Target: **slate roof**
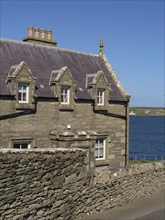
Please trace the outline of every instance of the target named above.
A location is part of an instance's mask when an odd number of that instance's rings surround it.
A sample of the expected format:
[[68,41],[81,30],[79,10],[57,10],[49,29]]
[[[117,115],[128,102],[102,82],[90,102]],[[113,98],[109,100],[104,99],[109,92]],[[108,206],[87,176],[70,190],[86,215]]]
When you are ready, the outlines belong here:
[[102,59],[101,59],[99,55],[83,53],[84,52],[73,51],[51,46],[42,45],[35,43],[31,43],[12,40],[6,39],[0,39],[0,95],[11,95],[10,91],[5,81],[11,67],[13,64],[13,70],[16,65],[20,64],[20,62],[25,61],[35,77],[37,77],[36,85],[38,86],[37,92],[37,96],[42,97],[54,97],[53,91],[51,90],[49,85],[51,76],[63,67],[66,66],[69,70],[77,84],[76,93],[76,97],[79,99],[92,99],[91,95],[90,95],[86,89],[86,76],[91,74],[95,74],[102,69],[108,81],[111,86],[110,95],[110,99],[114,101],[126,101],[120,90],[117,86],[114,80]]

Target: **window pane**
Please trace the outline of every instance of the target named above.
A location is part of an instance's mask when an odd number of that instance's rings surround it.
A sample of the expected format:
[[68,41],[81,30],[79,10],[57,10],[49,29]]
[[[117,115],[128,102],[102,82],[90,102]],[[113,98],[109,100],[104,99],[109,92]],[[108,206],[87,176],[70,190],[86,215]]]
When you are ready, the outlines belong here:
[[26,101],[26,93],[21,94],[23,95],[23,101]]
[[23,84],[25,85],[22,85],[22,89],[25,93],[26,91],[27,85]]
[[99,158],[103,158],[103,148],[100,148],[99,151]]
[[18,89],[20,91],[22,91],[22,84],[19,84]]
[[18,144],[14,143],[13,148],[20,149],[21,148],[20,144]]
[[103,147],[103,144],[104,140],[103,139],[99,139],[99,145]]
[[64,88],[64,91],[63,89],[64,94],[68,94],[67,93],[68,88]]
[[18,100],[21,100],[21,93],[19,91],[18,96]]
[[21,147],[23,148],[21,149],[27,149],[28,147],[28,143],[23,143]]
[[67,95],[65,93],[63,97],[65,99],[62,101],[67,102]]

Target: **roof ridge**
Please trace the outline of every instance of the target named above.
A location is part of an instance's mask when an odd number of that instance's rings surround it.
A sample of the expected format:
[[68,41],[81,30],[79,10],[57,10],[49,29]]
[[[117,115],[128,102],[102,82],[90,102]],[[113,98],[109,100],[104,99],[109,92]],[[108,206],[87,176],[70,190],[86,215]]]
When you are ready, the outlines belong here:
[[87,55],[97,57],[99,57],[99,54],[95,54],[86,52],[84,52],[76,50],[69,49],[57,47],[53,47],[48,45],[44,45],[31,42],[25,42],[17,40],[10,39],[6,38],[0,38],[0,41],[5,41],[14,42],[20,44],[27,44],[33,46],[31,45],[35,46],[34,45],[38,47],[44,47],[53,49],[63,51],[75,53]]

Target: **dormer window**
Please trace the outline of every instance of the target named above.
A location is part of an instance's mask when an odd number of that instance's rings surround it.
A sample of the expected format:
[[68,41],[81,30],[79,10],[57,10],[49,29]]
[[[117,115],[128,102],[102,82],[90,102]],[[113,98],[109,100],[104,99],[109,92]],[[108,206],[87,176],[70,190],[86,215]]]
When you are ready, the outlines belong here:
[[55,97],[58,98],[59,102],[59,109],[62,111],[72,111],[74,110],[74,106],[75,92],[76,83],[72,75],[67,67],[63,67],[59,70],[52,70],[51,75],[50,82],[50,86],[53,86],[54,90]]
[[104,89],[99,89],[101,88],[97,89],[97,105],[99,105],[103,106],[104,104],[104,91],[105,93]]
[[91,95],[95,102],[94,109],[97,111],[107,111],[108,109],[109,102],[110,98],[109,89],[110,86],[103,72],[101,71],[96,72],[98,73],[92,74],[87,74],[86,83],[86,87],[88,91]]
[[61,86],[61,104],[70,104],[70,87],[68,86]]
[[18,109],[35,109],[35,93],[36,89],[35,85],[36,81],[37,78],[33,75],[31,71],[28,67],[26,63],[23,60],[21,63],[16,65],[12,65],[8,73],[6,80],[6,82],[10,88],[11,94],[15,96],[15,108]]
[[28,103],[29,101],[29,84],[25,83],[18,83],[18,103]]

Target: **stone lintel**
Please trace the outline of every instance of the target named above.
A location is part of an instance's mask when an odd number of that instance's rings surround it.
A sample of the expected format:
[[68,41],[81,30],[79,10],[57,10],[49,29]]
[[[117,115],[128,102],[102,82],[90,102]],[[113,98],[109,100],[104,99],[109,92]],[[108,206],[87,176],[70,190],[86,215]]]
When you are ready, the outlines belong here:
[[57,131],[52,131],[50,134],[50,138],[51,140],[66,141],[80,141],[95,140],[97,135],[98,134],[94,131],[88,131],[90,132],[82,131],[78,131],[74,132],[70,130],[68,130],[61,132],[59,131],[55,132]]

